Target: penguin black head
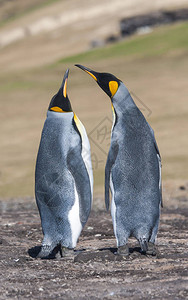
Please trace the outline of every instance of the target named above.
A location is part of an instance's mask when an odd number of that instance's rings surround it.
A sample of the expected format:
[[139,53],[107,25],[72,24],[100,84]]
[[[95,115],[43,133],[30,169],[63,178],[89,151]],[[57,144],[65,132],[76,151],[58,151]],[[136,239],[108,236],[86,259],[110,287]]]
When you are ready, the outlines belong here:
[[114,96],[118,89],[121,82],[118,78],[113,75],[109,73],[102,73],[96,72],[88,68],[78,64],[74,65],[76,66],[88,73],[90,76],[94,78],[94,79],[98,84],[111,99]]
[[67,69],[64,76],[62,84],[57,94],[55,94],[51,100],[48,110],[51,111],[62,113],[68,112],[72,112],[72,110],[71,106],[67,93],[67,83],[68,79],[69,69]]

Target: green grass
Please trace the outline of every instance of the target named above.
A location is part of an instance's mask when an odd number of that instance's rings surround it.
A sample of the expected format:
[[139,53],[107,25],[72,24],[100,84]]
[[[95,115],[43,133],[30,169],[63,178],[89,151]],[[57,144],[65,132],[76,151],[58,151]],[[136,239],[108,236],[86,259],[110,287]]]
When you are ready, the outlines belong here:
[[20,90],[18,89],[26,90],[31,89],[37,86],[32,82],[20,80],[21,81],[14,81],[10,82],[10,81],[5,83],[0,86],[0,92],[4,92],[6,93],[11,91]]
[[138,57],[143,57],[150,58],[167,54],[172,50],[188,50],[188,22],[177,24],[170,26],[166,26],[160,27],[156,29],[151,33],[146,35],[138,36],[134,36],[131,38],[103,48],[96,49],[70,57],[64,58],[58,61],[58,63],[69,63],[94,61],[98,60],[105,59],[120,57],[128,57],[132,56],[134,59],[134,56]]

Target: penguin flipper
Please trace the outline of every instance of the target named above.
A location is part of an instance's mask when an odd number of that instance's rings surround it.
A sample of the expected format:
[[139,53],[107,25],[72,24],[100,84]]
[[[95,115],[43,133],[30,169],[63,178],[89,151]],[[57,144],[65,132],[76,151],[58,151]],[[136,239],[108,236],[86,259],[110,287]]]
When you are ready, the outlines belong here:
[[161,171],[162,167],[161,158],[159,150],[155,137],[154,132],[150,125],[148,123],[153,139],[155,148],[157,155],[158,162],[159,166],[159,171],[160,175],[159,182],[160,200],[161,207],[163,207],[162,194],[162,184]]
[[92,198],[90,181],[88,173],[84,162],[81,155],[81,150],[79,146],[73,148],[71,148],[68,153],[67,158],[67,164],[68,168],[72,175],[74,179],[77,191],[79,196],[80,220],[82,224],[82,226],[84,226],[89,216],[89,215],[91,208]]
[[162,194],[162,186],[161,173],[161,169],[162,167],[160,154],[157,154],[158,161],[159,165],[160,178],[159,179],[159,185],[160,197],[160,201],[161,207],[163,207]]
[[106,165],[105,170],[105,202],[107,212],[109,208],[109,197],[110,179],[111,171],[112,167],[114,164],[119,150],[119,146],[117,142],[115,142],[111,145],[110,150],[108,156]]

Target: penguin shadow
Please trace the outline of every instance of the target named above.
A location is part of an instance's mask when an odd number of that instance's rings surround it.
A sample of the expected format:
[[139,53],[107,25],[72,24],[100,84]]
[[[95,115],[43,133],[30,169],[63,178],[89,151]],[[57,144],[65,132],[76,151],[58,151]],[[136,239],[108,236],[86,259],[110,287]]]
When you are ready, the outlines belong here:
[[[133,254],[134,253],[138,254],[142,254],[142,255],[146,253],[142,252],[141,248],[138,246],[134,246],[136,247],[129,247],[129,255]],[[118,255],[118,248],[114,248],[109,247],[105,248],[101,248],[97,250],[102,251],[110,251],[112,254],[117,255]]]
[[[28,253],[30,257],[34,258],[38,258],[38,256],[41,250],[41,246],[36,246],[34,247],[33,247],[29,249],[28,248]],[[46,257],[40,259],[55,259],[57,254],[60,252],[60,246],[56,246],[58,247],[55,247],[51,253]]]
[[37,258],[38,255],[41,250],[41,246],[34,246],[36,247],[29,248],[28,251],[29,256],[33,258]]
[[110,260],[118,260],[131,259],[142,258],[151,257],[155,256],[156,258],[160,258],[160,252],[157,250],[155,254],[152,253],[148,254],[147,252],[143,251],[139,245],[134,245],[136,246],[130,246],[129,249],[129,254],[127,255],[123,255],[118,253],[118,248],[110,248],[112,247],[105,248],[101,248],[97,251],[102,253],[102,256],[104,256]]
[[116,255],[117,253],[117,248],[110,247],[106,247],[104,248],[100,248],[97,250],[102,252],[103,251],[109,251],[113,254]]
[[81,263],[86,263],[90,261],[104,261],[102,262],[111,261],[119,261],[127,259],[132,259],[136,258],[142,254],[141,252],[141,248],[139,247],[133,247],[129,248],[129,255],[127,256],[119,255],[117,250],[119,250],[117,248],[113,247],[106,247],[104,248],[99,248],[92,251],[92,250],[87,251],[89,250],[83,251],[77,254],[74,259],[74,262]]
[[[57,245],[50,254],[46,257],[40,258],[43,259],[49,260],[53,259],[62,258],[63,256],[62,252],[61,245]],[[39,258],[38,256],[41,250],[41,246],[36,246],[34,247],[33,247],[29,249],[28,248],[28,253],[30,257],[35,258]],[[74,256],[78,255],[78,254],[83,252],[87,250],[85,249],[81,249],[79,250],[74,250],[73,253]]]
[[[134,246],[136,247],[129,247],[129,256],[128,254],[127,258],[130,257],[136,257],[141,255],[145,255],[147,253],[142,252],[141,248],[138,246]],[[105,252],[107,251],[117,258],[117,255],[118,257],[122,255],[118,254],[118,248],[113,248],[109,247],[107,248],[102,248],[98,249],[98,251]]]
[[[118,249],[114,247],[103,247],[105,248],[100,248],[93,251],[89,251],[85,249],[74,250],[71,256],[73,259],[74,257],[74,262],[80,262],[84,263],[85,262],[94,260],[98,260],[98,259],[103,261],[109,260],[107,261],[121,260],[125,258],[123,256],[118,254]],[[136,247],[129,247],[129,255],[125,257],[133,259],[139,256],[142,257],[147,256],[145,252],[143,252],[139,246],[134,246]],[[40,258],[43,259],[50,260],[55,259],[59,259],[63,258],[61,247],[62,246],[58,245],[53,250],[47,257]],[[33,258],[38,258],[38,254],[39,254],[41,250],[41,246],[37,246],[30,248],[28,251],[29,256]]]

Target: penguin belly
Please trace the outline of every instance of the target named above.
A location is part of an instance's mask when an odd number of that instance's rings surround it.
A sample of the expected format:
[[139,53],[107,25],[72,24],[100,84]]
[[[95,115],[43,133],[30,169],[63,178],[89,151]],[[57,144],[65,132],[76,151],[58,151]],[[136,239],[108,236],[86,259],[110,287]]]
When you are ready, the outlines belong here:
[[114,200],[114,187],[113,185],[112,176],[110,176],[110,181],[111,197],[111,215],[113,224],[113,228],[116,239],[117,239],[116,230],[116,222],[117,224],[116,217],[116,204]]
[[82,230],[82,225],[80,219],[79,199],[79,196],[77,191],[76,188],[75,183],[74,185],[75,201],[68,214],[68,219],[70,224],[72,240],[72,247],[73,249],[76,245],[78,238],[79,237]]

